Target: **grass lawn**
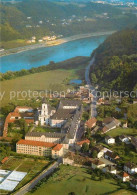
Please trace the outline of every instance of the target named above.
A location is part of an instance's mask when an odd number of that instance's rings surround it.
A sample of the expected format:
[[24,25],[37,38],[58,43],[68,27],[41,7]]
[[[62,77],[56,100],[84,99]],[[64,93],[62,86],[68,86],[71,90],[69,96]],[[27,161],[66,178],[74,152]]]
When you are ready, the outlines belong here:
[[[87,169],[69,166],[61,165],[60,168],[60,170],[55,173],[48,179],[47,183],[43,183],[35,192],[26,194],[29,195],[33,194],[35,195],[39,194],[44,195],[68,195],[68,193],[73,192],[75,192],[76,195],[104,195],[111,194],[114,192],[119,192],[120,188],[119,187],[116,183],[115,180],[111,180],[95,181],[91,180],[91,178],[90,174],[87,173]],[[130,195],[130,193],[127,193],[127,195]]]
[[38,173],[42,171],[42,169],[50,162],[46,160],[42,160],[30,158],[24,158],[10,157],[10,158],[6,163],[1,166],[0,165],[0,169],[10,170],[14,170],[23,172],[27,172],[28,173],[24,179],[22,180],[16,188],[17,189],[18,189],[34,178]]
[[[20,91],[25,91],[25,97],[27,92],[27,97],[25,98],[29,98],[28,90],[35,91],[43,91],[47,90],[60,91],[66,90],[67,88],[71,88],[71,86],[67,86],[65,83],[66,78],[67,79],[69,80],[75,77],[75,75],[74,71],[66,70],[53,70],[51,71],[44,72],[40,73],[37,73],[25,76],[20,77],[10,80],[8,80],[0,82],[1,88],[1,92],[3,92],[5,91],[4,97],[1,102],[1,105],[5,105],[9,102],[16,100],[18,97],[18,99],[22,99],[24,98],[23,95],[21,95]],[[10,92],[13,94],[15,95],[15,97],[10,99]],[[10,91],[15,91],[13,92]],[[18,91],[18,96],[17,94]]]
[[58,128],[54,128],[42,127],[36,127],[35,130],[32,131],[39,132],[60,132],[62,130]]
[[127,128],[117,128],[115,129],[114,129],[106,133],[108,135],[114,137],[119,136],[123,134],[128,135],[137,135],[137,129]]

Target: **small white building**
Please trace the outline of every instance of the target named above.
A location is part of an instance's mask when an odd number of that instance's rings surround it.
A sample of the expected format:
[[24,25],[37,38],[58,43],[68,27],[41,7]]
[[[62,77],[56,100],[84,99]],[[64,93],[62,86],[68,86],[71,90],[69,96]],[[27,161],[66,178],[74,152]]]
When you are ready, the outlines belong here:
[[108,144],[115,144],[115,138],[108,136],[105,137],[105,142]]
[[136,165],[133,163],[129,162],[125,164],[124,167],[124,171],[125,171],[130,174],[133,174],[137,173],[137,165]]

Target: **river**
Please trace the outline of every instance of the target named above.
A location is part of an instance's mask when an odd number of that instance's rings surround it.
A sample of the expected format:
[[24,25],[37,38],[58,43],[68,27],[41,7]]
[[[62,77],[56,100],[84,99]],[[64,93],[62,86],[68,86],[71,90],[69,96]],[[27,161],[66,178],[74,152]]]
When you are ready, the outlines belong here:
[[22,69],[29,69],[33,67],[37,67],[43,65],[47,65],[51,61],[58,62],[66,60],[73,57],[80,56],[90,56],[93,50],[95,49],[106,39],[107,35],[103,36],[101,36],[86,38],[68,42],[56,46],[40,48],[35,49],[26,51],[1,57],[0,60],[0,72],[4,73],[8,71],[18,71]]

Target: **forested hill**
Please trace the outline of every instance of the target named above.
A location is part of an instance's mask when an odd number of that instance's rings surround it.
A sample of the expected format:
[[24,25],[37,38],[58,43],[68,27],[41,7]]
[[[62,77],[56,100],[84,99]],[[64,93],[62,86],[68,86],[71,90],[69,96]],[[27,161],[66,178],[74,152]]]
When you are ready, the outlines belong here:
[[130,91],[134,89],[137,89],[137,31],[136,27],[133,29],[129,29],[125,30],[115,33],[107,38],[94,52],[92,55],[95,55],[95,65],[92,67],[91,72],[91,79],[93,83],[98,83],[103,90],[105,89],[118,90],[128,90]]
[[14,4],[7,4],[0,3],[1,17],[1,23],[0,28],[2,36],[1,35],[2,41],[8,41],[18,39],[28,39],[32,36],[37,36],[39,39],[41,36],[50,35],[53,31],[57,35],[61,34],[65,36],[68,36],[76,34],[92,32],[113,30],[122,29],[128,26],[133,27],[135,24],[136,19],[136,15],[128,11],[123,12],[123,10],[119,8],[109,5],[105,4],[89,3],[91,2],[85,3],[71,3],[59,2],[61,3],[50,2],[47,0],[23,0],[22,2]]

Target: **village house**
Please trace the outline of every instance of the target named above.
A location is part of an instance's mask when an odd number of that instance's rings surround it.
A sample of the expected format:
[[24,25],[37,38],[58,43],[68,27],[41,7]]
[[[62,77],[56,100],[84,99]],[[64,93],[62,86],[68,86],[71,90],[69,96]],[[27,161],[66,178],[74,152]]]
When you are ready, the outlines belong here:
[[129,144],[130,142],[130,141],[129,137],[125,135],[121,135],[120,137],[119,135],[119,140],[124,143]]
[[131,187],[136,189],[137,191],[137,179],[133,179],[130,181],[130,185]]
[[97,119],[94,117],[86,121],[85,126],[85,128],[91,129],[96,126]]
[[105,133],[120,126],[121,122],[113,117],[107,117],[109,118],[105,118],[102,123],[103,127],[104,126],[102,130],[102,133]]
[[78,142],[77,141],[75,145],[76,149],[76,150],[80,150],[81,149],[83,144],[85,143],[89,145],[90,144],[90,140],[86,139],[84,140]]
[[110,136],[106,136],[105,138],[105,142],[108,144],[115,144],[115,138],[114,138]]
[[93,147],[92,152],[96,151],[97,153],[97,158],[100,158],[104,156],[104,147],[100,145],[95,145],[97,146]]
[[117,175],[116,175],[118,179],[120,179],[124,182],[129,181],[130,177],[126,172],[119,172],[121,173],[117,173]]
[[115,174],[116,176],[117,171],[116,167],[112,165],[107,165],[107,166],[102,169],[102,170],[104,173],[108,173]]
[[124,164],[124,171],[128,173],[129,174],[133,174],[137,173],[137,165],[133,163],[129,162],[128,162]]
[[25,154],[41,156],[50,156],[54,158],[57,158],[62,156],[63,154],[63,146],[60,144],[51,143],[47,142],[41,142],[37,141],[25,140],[21,139],[23,140],[19,140],[16,144],[16,152],[21,154]]
[[76,154],[72,152],[69,152],[65,154],[63,158],[63,164],[67,165],[78,166],[91,166],[91,163],[93,159],[89,158],[90,157],[81,156],[80,154]]
[[119,158],[120,160],[120,158],[117,154],[113,153],[115,152],[107,151],[104,156],[106,159],[111,161],[115,163]]
[[106,166],[104,162],[103,162],[98,159],[96,159],[92,161],[91,166],[93,169],[98,169],[96,168],[100,169],[104,168]]

